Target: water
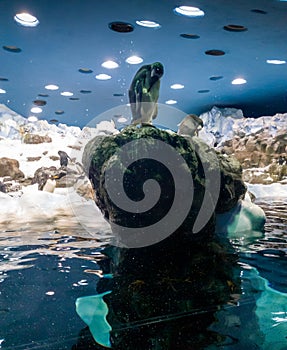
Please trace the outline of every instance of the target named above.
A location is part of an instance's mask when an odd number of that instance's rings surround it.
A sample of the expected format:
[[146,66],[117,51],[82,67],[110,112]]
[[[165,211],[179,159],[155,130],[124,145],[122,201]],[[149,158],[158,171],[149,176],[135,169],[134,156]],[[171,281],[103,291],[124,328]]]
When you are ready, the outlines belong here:
[[[267,215],[266,231],[264,235],[250,232],[245,238],[234,237],[230,240],[235,250],[224,255],[218,245],[212,248],[218,264],[223,265],[225,261],[233,263],[237,252],[239,256],[237,267],[224,273],[234,276],[234,280],[225,277],[229,295],[216,279],[209,278],[208,274],[218,273],[208,260],[200,265],[195,273],[198,285],[194,285],[187,279],[183,281],[178,279],[176,269],[171,263],[172,258],[166,260],[166,264],[175,270],[172,276],[157,275],[153,272],[147,277],[139,265],[132,271],[132,262],[135,257],[127,254],[124,258],[131,261],[112,279],[103,277],[108,271],[109,260],[103,255],[106,242],[97,237],[89,238],[82,232],[81,227],[71,227],[61,231],[49,230],[39,226],[35,230],[0,232],[0,349],[41,349],[58,350],[105,349],[94,341],[89,330],[76,312],[75,301],[81,297],[94,295],[112,289],[112,293],[105,299],[110,307],[109,321],[113,323],[112,337],[117,349],[173,350],[182,349],[287,349],[287,338],[285,346],[287,315],[287,297],[285,305],[285,293],[287,293],[287,225],[286,200],[260,202]],[[189,264],[184,255],[177,258],[181,269]],[[187,297],[191,292],[196,302],[191,302]],[[272,317],[268,316],[270,305],[274,308]],[[145,258],[143,265],[149,266],[149,261]],[[191,259],[196,262],[197,257],[193,255]],[[269,289],[263,287],[265,280]],[[131,295],[133,299],[124,300]]]

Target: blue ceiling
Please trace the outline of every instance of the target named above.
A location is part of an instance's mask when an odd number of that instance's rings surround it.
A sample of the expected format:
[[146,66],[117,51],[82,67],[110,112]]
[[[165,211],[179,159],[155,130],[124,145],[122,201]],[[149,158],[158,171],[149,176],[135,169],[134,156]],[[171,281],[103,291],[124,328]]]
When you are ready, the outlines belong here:
[[[141,55],[144,64],[161,61],[166,69],[161,81],[159,123],[174,128],[185,113],[200,114],[215,105],[241,108],[246,116],[272,115],[278,112],[287,112],[287,64],[278,65],[266,64],[267,59],[287,60],[287,24],[287,2],[275,0],[242,0],[236,1],[216,0],[172,1],[166,0],[158,1],[146,0],[130,1],[108,0],[0,0],[0,88],[7,92],[0,94],[0,101],[25,117],[32,115],[30,111],[36,99],[47,101],[41,114],[37,114],[38,119],[55,120],[71,125],[85,126],[92,120],[101,120],[103,112],[105,118],[111,119],[116,115],[129,113],[127,89],[139,65],[130,65],[124,60],[131,55]],[[189,18],[174,14],[173,8],[181,5],[197,6],[205,12],[205,17]],[[29,12],[39,19],[40,24],[32,29],[18,25],[13,19],[16,13]],[[128,22],[134,26],[134,31],[127,33],[112,32],[108,24],[114,21]],[[137,25],[135,20],[151,20],[162,24],[160,29],[143,28]],[[109,59],[116,61],[120,66],[112,71],[102,67],[102,63]],[[246,27],[246,31],[228,31],[223,28],[229,24]],[[94,78],[99,73],[111,74],[112,78],[106,81],[100,81]],[[248,82],[243,85],[232,85],[231,80],[242,76]],[[60,86],[58,91],[49,91],[44,88],[48,83]],[[217,56],[205,54],[209,50],[222,50],[224,55]],[[175,83],[184,84],[184,89],[174,90],[169,87]],[[21,52],[6,51],[3,46],[16,46]],[[183,38],[180,34],[197,34],[199,39]],[[164,103],[171,99],[178,101],[172,108]],[[60,95],[64,91],[74,92],[72,98]],[[93,70],[90,74],[78,72],[81,68]],[[178,114],[173,108],[183,111]]]

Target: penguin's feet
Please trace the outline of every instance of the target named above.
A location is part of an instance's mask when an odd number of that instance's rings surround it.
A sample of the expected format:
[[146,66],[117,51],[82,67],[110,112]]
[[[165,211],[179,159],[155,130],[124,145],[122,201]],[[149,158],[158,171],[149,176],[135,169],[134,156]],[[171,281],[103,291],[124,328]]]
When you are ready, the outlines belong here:
[[141,127],[151,127],[155,128],[157,127],[149,123],[141,123]]

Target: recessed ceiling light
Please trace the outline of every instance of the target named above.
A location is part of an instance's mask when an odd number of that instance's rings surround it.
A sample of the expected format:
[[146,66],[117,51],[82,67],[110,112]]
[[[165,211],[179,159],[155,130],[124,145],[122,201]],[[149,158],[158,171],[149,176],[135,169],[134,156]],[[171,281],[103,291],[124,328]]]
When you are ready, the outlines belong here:
[[114,31],[122,33],[128,33],[133,31],[134,29],[133,25],[129,23],[125,22],[115,21],[117,22],[113,22],[109,23],[109,28]]
[[224,77],[222,76],[211,76],[209,79],[212,81],[216,81],[221,79]]
[[133,55],[135,56],[131,56],[126,59],[126,62],[130,64],[139,64],[143,62],[143,59],[141,57],[137,56]]
[[80,68],[78,71],[81,73],[89,74],[93,72],[94,71],[88,68]]
[[162,26],[158,23],[153,21],[145,20],[137,20],[136,23],[137,24],[140,26],[146,27],[149,28],[159,28]]
[[78,97],[70,97],[69,100],[75,101],[80,100]]
[[50,90],[54,91],[52,90],[58,90],[59,88],[59,86],[52,84],[48,84],[50,85],[46,85],[45,88],[45,89]]
[[263,10],[259,9],[253,9],[250,11],[255,13],[262,14],[267,14],[267,12]]
[[57,123],[60,122],[56,119],[50,119],[49,122],[52,123]]
[[190,17],[199,17],[204,16],[205,12],[200,9],[196,7],[186,6],[179,6],[174,9],[174,12],[177,14]]
[[204,90],[199,90],[196,92],[201,93],[207,93],[211,91],[207,89],[202,89]]
[[98,74],[97,76],[96,74],[96,79],[101,80],[107,80],[111,79],[111,76],[106,74]]
[[30,111],[33,113],[41,113],[42,112],[42,108],[38,107],[33,107],[33,109],[32,107]]
[[0,81],[9,81],[8,78],[0,77]]
[[182,37],[188,39],[196,39],[200,38],[200,36],[196,34],[192,34],[184,33],[179,35]]
[[43,100],[34,100],[33,103],[34,104],[37,106],[43,106],[47,104],[47,102]]
[[209,50],[205,51],[205,53],[206,55],[219,56],[225,55],[225,52],[221,50],[213,49],[211,50]]
[[277,65],[286,64],[286,61],[285,60],[271,59],[270,60],[266,60],[266,61],[268,64],[272,64]]
[[19,13],[21,14],[17,14],[14,16],[14,20],[19,24],[26,27],[35,27],[39,24],[39,20],[35,17],[32,15],[28,13]]
[[61,92],[62,97],[63,96],[67,96],[68,97],[73,96],[73,93],[68,91],[63,91],[65,92]]
[[172,89],[183,89],[184,87],[184,85],[176,83],[177,84],[173,84],[169,87]]
[[5,94],[6,92],[6,90],[0,88],[0,94]]
[[35,116],[29,116],[28,119],[29,122],[34,122],[38,121],[38,118]]
[[175,100],[169,99],[171,100],[167,100],[165,103],[169,105],[172,105],[177,103],[177,101]]
[[62,110],[57,110],[56,109],[55,114],[59,115],[64,114],[64,111]]
[[40,93],[37,95],[40,97],[49,97],[49,95],[48,94]]
[[18,53],[22,51],[21,48],[14,46],[7,45],[3,46],[3,49],[9,52]]
[[80,90],[80,93],[84,94],[88,94],[93,92],[90,90]]
[[108,69],[114,69],[119,67],[118,63],[115,62],[111,60],[109,60],[104,62],[103,62],[101,66]]
[[246,83],[247,81],[245,79],[241,78],[237,78],[233,80],[232,83],[234,85],[241,85]]
[[246,27],[241,25],[229,24],[230,25],[226,25],[222,28],[225,28],[223,29],[227,31],[238,32],[247,31],[247,28]]
[[114,93],[113,96],[116,97],[123,97],[124,95],[124,93]]

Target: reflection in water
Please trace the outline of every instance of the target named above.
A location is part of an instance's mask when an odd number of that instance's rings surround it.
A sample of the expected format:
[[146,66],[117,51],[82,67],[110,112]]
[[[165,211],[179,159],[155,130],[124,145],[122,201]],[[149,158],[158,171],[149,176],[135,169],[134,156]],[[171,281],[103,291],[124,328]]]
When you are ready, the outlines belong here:
[[[287,303],[283,302],[287,288],[287,272],[286,202],[263,203],[260,203],[267,215],[266,231],[264,237],[255,236],[248,239],[232,238],[231,242],[216,238],[208,242],[182,240],[168,245],[162,244],[138,250],[125,250],[106,246],[107,240],[100,237],[87,238],[78,226],[59,231],[46,229],[42,226],[36,231],[0,232],[0,315],[1,321],[0,340],[2,349],[27,349],[70,350],[105,349],[102,345],[97,344],[88,328],[77,315],[75,309],[75,299],[112,291],[103,297],[108,308],[107,319],[112,328],[110,341],[113,349],[156,349],[233,349],[270,349],[262,344],[271,339],[274,343],[274,349],[286,349],[282,343],[276,343],[273,335],[268,335],[269,330],[284,333],[287,322],[284,312]],[[270,296],[275,298],[273,303],[275,314],[267,321],[266,304],[270,305]],[[271,289],[268,293],[261,287],[267,279]],[[261,277],[251,270],[249,266],[256,267]],[[276,308],[280,307],[282,302],[281,314]]]
[[[125,249],[113,247],[107,248],[104,252],[108,257],[98,263],[106,274],[112,272],[113,280],[102,278],[97,285],[97,291],[101,293],[111,289],[111,292],[103,297],[108,308],[107,321],[112,328],[110,340],[110,344],[101,342],[97,331],[101,324],[98,313],[88,320],[90,328],[97,342],[115,349],[164,349],[202,349],[208,345],[220,342],[225,340],[226,336],[207,330],[209,326],[215,321],[214,314],[223,304],[230,303],[236,304],[240,291],[239,268],[235,252],[228,240],[216,237],[208,240],[184,236],[173,235],[167,239],[153,246],[137,249]],[[77,311],[88,313],[91,317],[92,309],[97,308],[91,298],[90,309]]]

